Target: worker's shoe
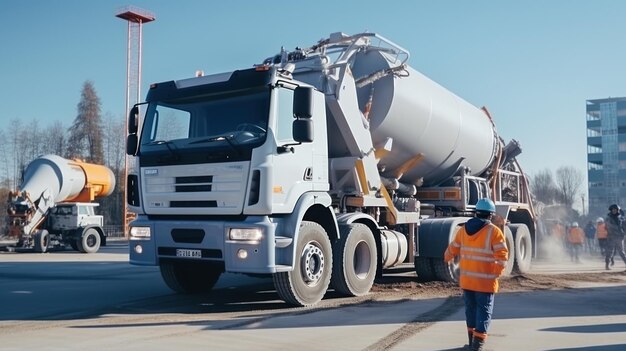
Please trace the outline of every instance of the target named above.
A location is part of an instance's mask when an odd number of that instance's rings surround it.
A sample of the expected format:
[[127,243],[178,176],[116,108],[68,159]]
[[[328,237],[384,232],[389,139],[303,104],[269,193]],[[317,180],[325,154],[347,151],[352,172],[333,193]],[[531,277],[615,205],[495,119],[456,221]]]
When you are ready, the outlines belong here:
[[472,342],[470,350],[473,351],[484,351],[484,347],[485,339],[484,339],[474,336]]
[[615,263],[613,257],[611,260],[611,266],[614,266]]

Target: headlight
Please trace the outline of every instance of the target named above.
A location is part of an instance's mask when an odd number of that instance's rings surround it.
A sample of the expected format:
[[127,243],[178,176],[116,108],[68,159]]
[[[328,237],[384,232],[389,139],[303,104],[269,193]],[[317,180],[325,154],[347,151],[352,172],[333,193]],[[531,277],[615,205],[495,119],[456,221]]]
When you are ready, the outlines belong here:
[[130,230],[130,239],[133,240],[150,239],[151,235],[151,231],[150,227],[131,227]]
[[230,240],[251,241],[257,241],[261,240],[263,232],[261,228],[231,228],[229,232],[229,236]]

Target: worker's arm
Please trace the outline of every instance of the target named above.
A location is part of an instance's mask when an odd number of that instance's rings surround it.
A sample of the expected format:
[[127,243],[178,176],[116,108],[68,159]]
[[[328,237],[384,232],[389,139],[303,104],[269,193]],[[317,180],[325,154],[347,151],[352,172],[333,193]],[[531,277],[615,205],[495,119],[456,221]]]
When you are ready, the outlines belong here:
[[505,269],[508,261],[509,253],[505,237],[501,230],[495,226],[491,244],[494,255],[495,262],[494,269],[496,274],[501,275]]
[[444,260],[445,262],[449,262],[454,259],[454,258],[460,254],[461,242],[462,229],[456,233],[454,240],[449,244],[449,245],[444,255]]

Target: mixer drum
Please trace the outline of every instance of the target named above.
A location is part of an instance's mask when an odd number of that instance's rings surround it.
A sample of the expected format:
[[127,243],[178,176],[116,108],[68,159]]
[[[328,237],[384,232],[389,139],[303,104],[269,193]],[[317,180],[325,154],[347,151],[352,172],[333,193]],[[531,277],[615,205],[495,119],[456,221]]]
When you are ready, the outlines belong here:
[[[390,136],[393,140],[392,151],[382,158],[380,164],[384,166],[388,174],[392,172],[421,153],[423,157],[417,165],[405,173],[401,181],[413,184],[423,177],[424,185],[437,185],[449,178],[461,167],[469,167],[471,175],[480,175],[494,162],[499,144],[493,125],[486,113],[457,96],[412,68],[407,67],[408,77],[395,77],[390,75],[358,89],[359,106],[363,112],[371,94],[371,89],[374,89],[369,120],[374,145],[378,147]],[[387,56],[379,51],[359,52],[355,57],[352,68],[353,75],[357,80],[378,71],[391,67]]]

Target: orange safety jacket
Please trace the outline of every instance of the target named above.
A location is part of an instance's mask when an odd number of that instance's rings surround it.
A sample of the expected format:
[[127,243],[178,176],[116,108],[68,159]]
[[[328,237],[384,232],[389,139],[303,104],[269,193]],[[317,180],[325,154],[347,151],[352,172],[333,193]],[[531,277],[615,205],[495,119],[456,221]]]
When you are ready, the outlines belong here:
[[563,239],[565,235],[565,228],[560,224],[558,223],[554,225],[554,226],[552,229],[552,235],[557,237],[559,239]]
[[471,235],[467,234],[465,227],[461,227],[457,233],[454,239],[449,245],[444,256],[444,260],[448,262],[460,255],[460,261],[459,265],[460,273],[459,283],[461,288],[465,290],[493,293],[498,292],[499,288],[499,284],[497,279],[502,273],[506,266],[509,254],[505,237],[500,229],[496,226],[490,223],[481,228],[477,233]]
[[584,231],[579,227],[572,227],[569,231],[568,236],[567,238],[569,243],[574,244],[583,244],[584,242]]
[[596,228],[596,238],[599,239],[606,239],[608,236],[608,232],[606,228],[606,224],[602,222],[603,223],[597,223]]

